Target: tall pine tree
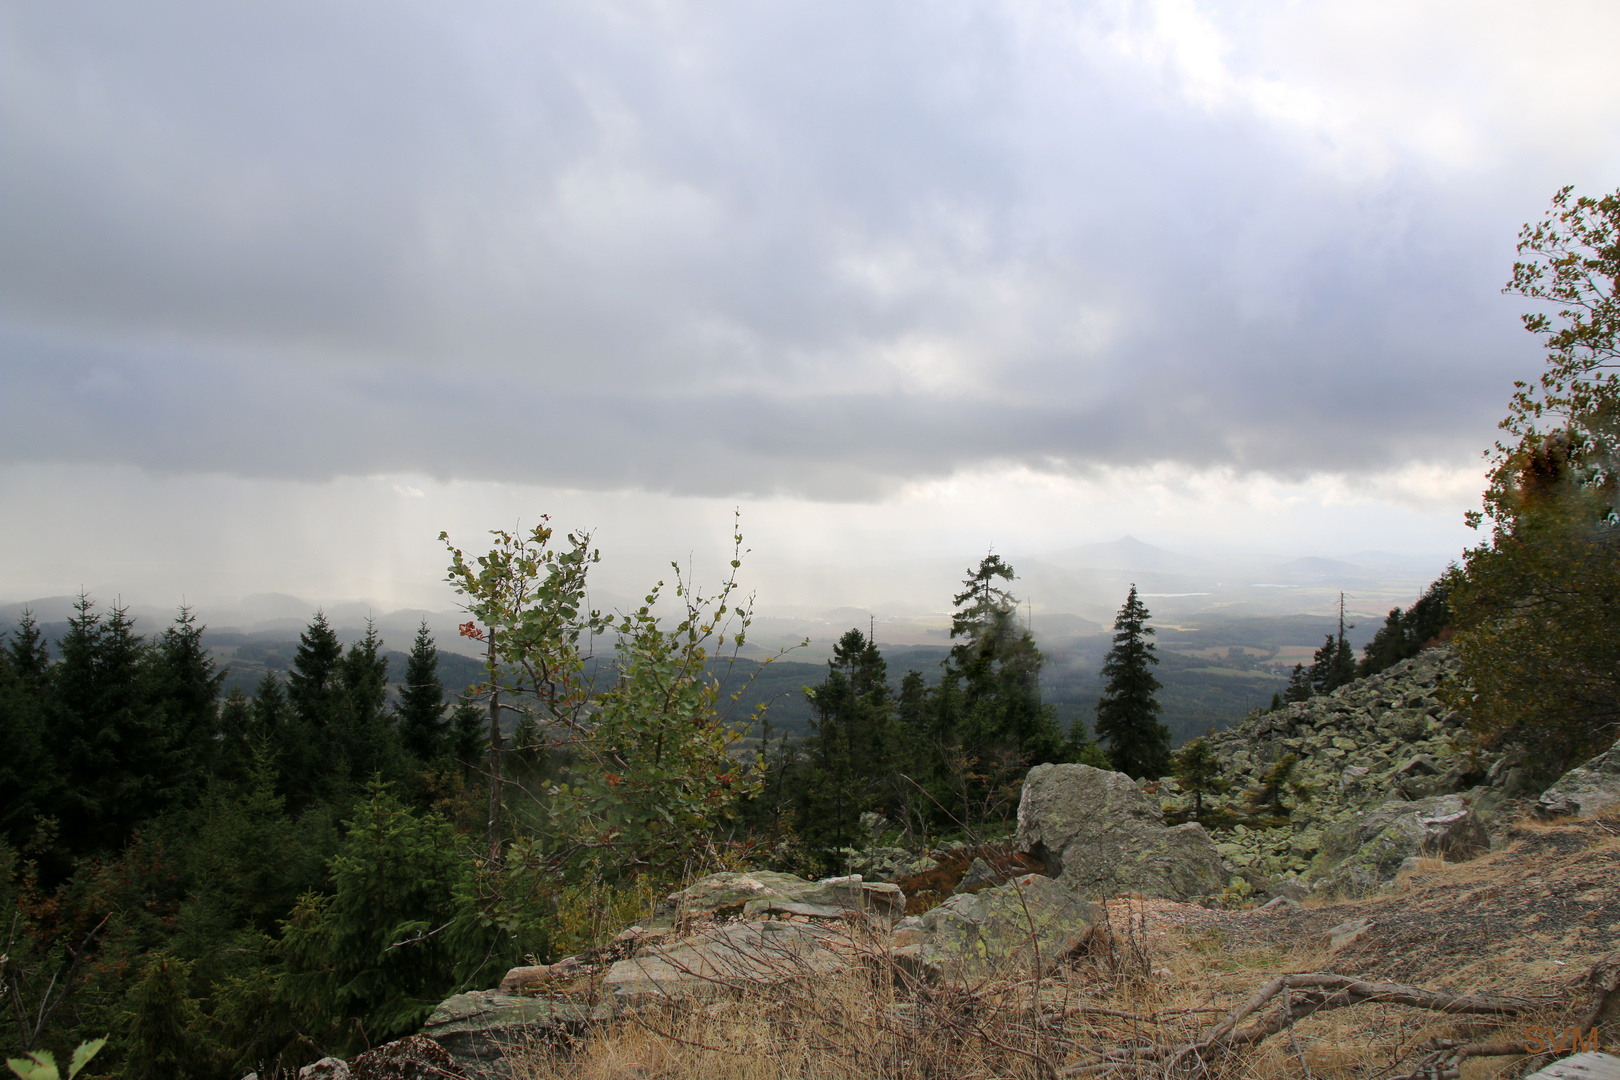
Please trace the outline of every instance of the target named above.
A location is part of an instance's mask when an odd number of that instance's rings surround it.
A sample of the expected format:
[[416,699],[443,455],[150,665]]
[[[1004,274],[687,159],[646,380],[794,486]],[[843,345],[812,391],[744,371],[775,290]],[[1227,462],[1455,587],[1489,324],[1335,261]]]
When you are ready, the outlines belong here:
[[17,847],[33,829],[35,818],[46,813],[54,797],[58,778],[46,759],[48,663],[42,634],[26,608],[4,649],[0,651],[0,790],[6,793],[0,801],[0,842],[8,838]]
[[887,667],[876,645],[857,629],[850,629],[836,643],[825,681],[807,694],[815,716],[806,752],[808,760],[799,820],[799,835],[820,846],[833,849],[853,845],[859,840],[859,815],[877,805],[890,778],[898,743],[894,704],[887,683]]
[[1113,645],[1104,662],[1101,673],[1107,684],[1097,706],[1096,734],[1109,742],[1109,756],[1117,769],[1135,778],[1166,776],[1171,766],[1169,730],[1157,719],[1162,709],[1155,697],[1161,686],[1150,670],[1158,661],[1154,644],[1147,638],[1156,632],[1148,623],[1149,615],[1133,584],[1114,624]]
[[302,635],[286,680],[286,698],[290,714],[283,739],[279,739],[281,771],[286,784],[285,791],[294,806],[301,809],[318,799],[330,797],[348,776],[349,766],[342,737],[350,725],[347,713],[349,708],[343,675],[343,647],[323,612],[319,611]]
[[407,665],[398,709],[400,738],[405,749],[420,762],[431,762],[446,754],[450,748],[444,713],[446,695],[438,674],[438,651],[424,619],[419,627]]
[[387,700],[388,686],[388,660],[382,651],[383,641],[377,634],[374,622],[368,618],[365,636],[350,646],[341,663],[343,689],[347,707],[339,713],[344,726],[340,730],[340,737],[351,780],[362,782],[393,765],[397,744]]
[[961,686],[959,733],[962,760],[970,763],[971,793],[964,812],[974,816],[971,805],[991,807],[994,814],[1015,804],[1024,772],[1030,765],[1060,759],[1064,739],[1052,708],[1042,703],[1040,674],[1044,659],[1027,625],[1018,616],[1018,599],[997,581],[1013,582],[1015,570],[997,555],[989,553],[963,583],[964,589],[953,598],[956,609],[951,632],[953,644],[945,683]]

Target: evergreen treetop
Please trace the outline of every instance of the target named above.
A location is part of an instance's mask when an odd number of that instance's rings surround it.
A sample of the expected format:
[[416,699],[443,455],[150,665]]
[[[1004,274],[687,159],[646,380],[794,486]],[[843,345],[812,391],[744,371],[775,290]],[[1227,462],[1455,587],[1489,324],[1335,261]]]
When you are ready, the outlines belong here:
[[1155,646],[1148,638],[1156,632],[1148,623],[1149,613],[1133,585],[1114,623],[1113,645],[1104,662],[1101,673],[1107,684],[1097,706],[1096,734],[1109,742],[1109,756],[1117,769],[1135,778],[1163,776],[1170,768],[1170,731],[1157,719],[1162,709],[1155,697],[1161,686],[1150,670],[1158,661]]
[[438,674],[438,653],[425,619],[419,626],[405,670],[405,684],[401,692],[398,710],[400,737],[405,749],[420,761],[432,761],[449,751],[444,713],[446,695]]

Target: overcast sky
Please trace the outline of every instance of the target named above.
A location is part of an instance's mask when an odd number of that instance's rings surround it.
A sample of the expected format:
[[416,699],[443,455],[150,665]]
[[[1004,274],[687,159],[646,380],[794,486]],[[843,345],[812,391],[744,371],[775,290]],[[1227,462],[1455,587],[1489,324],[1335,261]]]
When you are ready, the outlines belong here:
[[1620,183],[1620,100],[1612,78],[1620,5],[1597,2],[1008,3],[341,3],[80,5],[0,1],[0,600],[94,588],[155,602],[262,591],[442,607],[440,528],[473,543],[479,530],[550,512],[561,525],[590,528],[631,577],[667,558],[709,557],[741,507],[763,602],[806,603],[832,574],[842,603],[883,599],[885,565],[1067,547],[1130,533],[1170,547],[1332,554],[1370,547],[1445,558],[1470,540],[1461,524],[1514,379],[1535,376],[1541,356],[1504,295],[1516,233],[1564,183],[1595,193]]

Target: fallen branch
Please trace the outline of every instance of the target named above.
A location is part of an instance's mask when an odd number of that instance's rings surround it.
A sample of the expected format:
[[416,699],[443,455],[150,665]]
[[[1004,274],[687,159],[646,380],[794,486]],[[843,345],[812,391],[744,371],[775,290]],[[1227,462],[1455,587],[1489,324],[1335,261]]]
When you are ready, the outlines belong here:
[[[1097,1074],[1140,1062],[1160,1063],[1172,1072],[1196,1061],[1201,1063],[1214,1053],[1253,1045],[1307,1017],[1323,1011],[1366,1003],[1397,1004],[1449,1014],[1515,1016],[1536,1004],[1526,999],[1494,995],[1462,995],[1393,983],[1378,983],[1332,973],[1303,973],[1278,976],[1269,981],[1194,1042],[1177,1047],[1122,1051],[1098,1055],[1070,1066],[1061,1075],[1069,1077]],[[1245,1027],[1238,1026],[1265,1007],[1279,994],[1285,997],[1281,1008]]]
[[1524,1042],[1492,1044],[1480,1043],[1459,1043],[1453,1040],[1433,1039],[1419,1046],[1418,1051],[1429,1051],[1413,1071],[1393,1080],[1459,1080],[1461,1062],[1472,1057],[1522,1056],[1531,1053]]

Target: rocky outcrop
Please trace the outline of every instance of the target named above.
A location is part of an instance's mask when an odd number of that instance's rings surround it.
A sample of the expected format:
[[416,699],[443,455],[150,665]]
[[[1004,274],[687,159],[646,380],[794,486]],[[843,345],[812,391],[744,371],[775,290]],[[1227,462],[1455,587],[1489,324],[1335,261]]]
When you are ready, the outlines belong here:
[[1538,798],[1537,812],[1546,817],[1574,816],[1580,818],[1601,816],[1620,811],[1620,741],[1607,751],[1564,774]]
[[1167,828],[1159,804],[1146,796],[1128,776],[1079,764],[1047,765],[1032,768],[1025,781],[1018,811],[1017,847],[1043,861],[1065,889],[1083,898],[1105,898],[1125,891],[1181,901],[1221,891],[1229,877],[1209,836],[1196,822]]
[[1409,858],[1440,857],[1453,861],[1465,861],[1489,850],[1489,838],[1477,815],[1460,795],[1449,795],[1415,801],[1386,803],[1331,828],[1325,835],[1312,875],[1316,891],[1323,894],[1360,893],[1391,883]]
[[809,881],[781,872],[718,873],[704,877],[660,903],[650,919],[621,933],[609,946],[586,957],[567,958],[551,965],[527,965],[509,969],[498,989],[458,994],[440,1003],[421,1031],[439,1044],[468,1075],[503,1075],[503,1062],[510,1049],[580,1032],[590,1024],[651,1000],[698,996],[795,977],[824,974],[847,963],[847,950],[837,948],[838,926],[858,922],[883,929],[903,916],[905,897],[896,885],[866,881],[857,875]]

